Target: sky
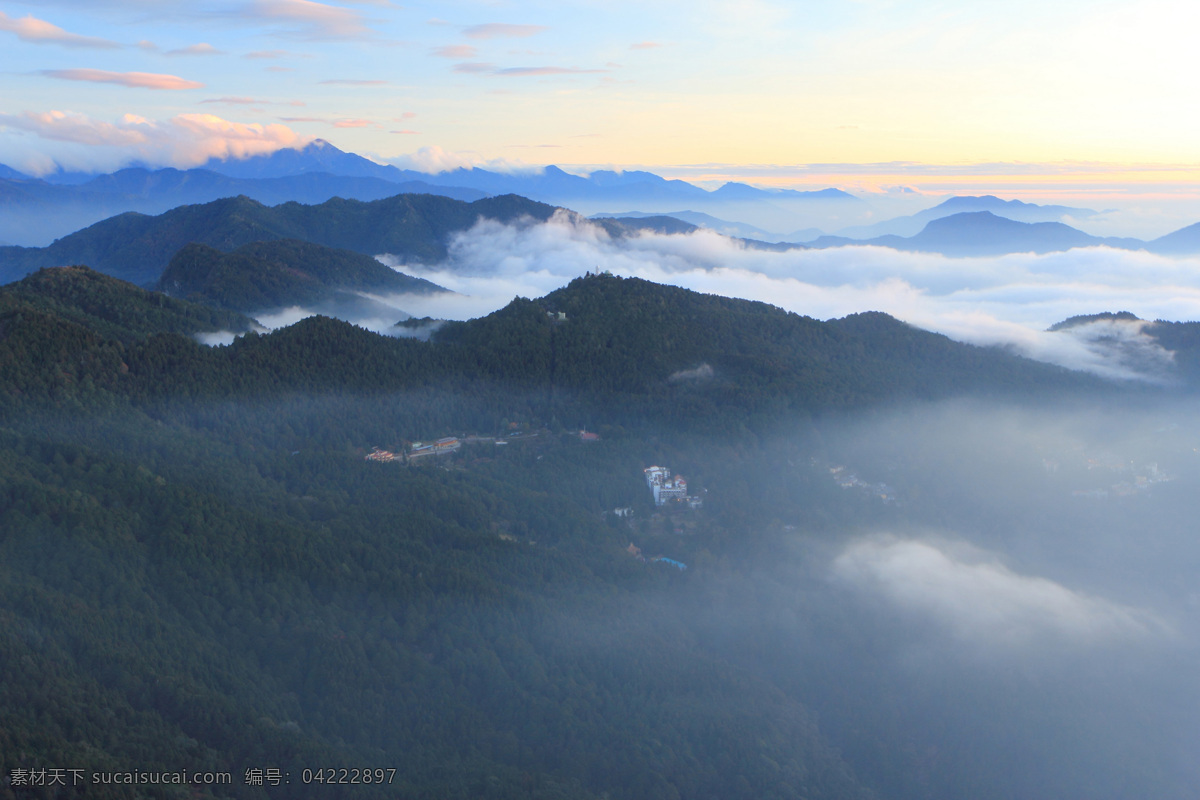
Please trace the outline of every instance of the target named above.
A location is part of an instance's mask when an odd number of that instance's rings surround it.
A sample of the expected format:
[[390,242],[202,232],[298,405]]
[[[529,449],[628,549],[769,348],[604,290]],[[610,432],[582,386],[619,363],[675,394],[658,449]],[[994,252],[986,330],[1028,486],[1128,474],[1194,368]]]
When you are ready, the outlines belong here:
[[837,187],[859,192],[974,193],[1108,205],[1188,202],[1198,199],[1200,108],[1190,101],[1190,78],[1200,71],[1200,8],[1183,2],[852,0],[837,3],[760,0],[485,2],[394,3],[389,0],[6,0],[0,3],[0,59],[4,85],[0,107],[0,162],[34,174],[56,168],[109,169],[134,161],[187,168],[215,155],[244,156],[324,138],[342,149],[397,164],[436,169],[471,164],[513,169],[554,163],[582,173],[594,168],[642,168],[712,186],[733,178],[764,186]]

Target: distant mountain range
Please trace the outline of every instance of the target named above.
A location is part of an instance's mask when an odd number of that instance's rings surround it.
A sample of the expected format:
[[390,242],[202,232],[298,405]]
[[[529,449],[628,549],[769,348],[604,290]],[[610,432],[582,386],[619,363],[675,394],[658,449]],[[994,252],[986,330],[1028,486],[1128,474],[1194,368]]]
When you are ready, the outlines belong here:
[[1062,222],[1066,219],[1081,220],[1096,216],[1097,212],[1090,209],[1053,205],[1038,205],[1016,200],[1006,201],[991,195],[981,196],[958,196],[952,197],[935,206],[913,215],[900,217],[865,226],[852,226],[838,231],[836,236],[857,239],[868,239],[888,235],[911,237],[921,232],[929,222],[956,214],[985,211],[1010,220],[1029,223],[1052,222]]
[[657,214],[686,205],[730,217],[774,220],[790,231],[796,218],[817,218],[823,231],[838,228],[865,216],[870,207],[848,193],[832,188],[818,191],[766,190],[731,182],[711,192],[681,180],[669,180],[649,172],[598,170],[585,177],[571,174],[555,166],[523,173],[502,173],[476,168],[464,168],[433,174],[379,164],[319,140],[301,149],[287,149],[244,159],[213,159],[196,169],[153,169],[137,166],[106,175],[59,172],[37,179],[0,164],[0,243],[37,246],[101,220],[130,210],[154,215],[175,207],[242,195],[270,205],[290,201],[318,204],[333,197],[373,201],[401,193],[429,193],[469,201],[508,193],[590,214],[613,208],[636,208]]
[[1024,252],[1041,253],[1063,251],[1079,247],[1104,246],[1120,249],[1141,250],[1164,254],[1183,254],[1200,252],[1200,224],[1194,225],[1155,240],[1147,241],[1131,238],[1092,236],[1062,223],[1054,222],[1025,223],[1005,218],[986,211],[960,213],[932,220],[916,235],[908,237],[888,235],[865,239],[855,239],[839,236],[823,236],[805,244],[811,248],[826,248],[856,245],[863,246],[881,246],[903,251],[937,253],[951,257],[992,256]]
[[[992,255],[1005,252],[1041,252],[1099,244],[1179,255],[1200,251],[1200,230],[1186,228],[1152,242],[1091,236],[1064,223],[1096,216],[1094,209],[1028,203],[989,196],[954,197],[916,214],[865,225],[873,210],[866,202],[834,187],[818,191],[770,190],[730,181],[712,192],[685,181],[667,179],[646,171],[597,170],[583,177],[552,167],[508,174],[479,168],[462,168],[434,174],[380,164],[317,139],[305,147],[242,159],[211,159],[199,168],[186,170],[131,167],[106,175],[60,172],[37,179],[0,164],[0,244],[39,245],[127,211],[157,215],[174,208],[240,195],[270,206],[291,201],[314,205],[336,198],[375,201],[401,194],[433,194],[468,202],[509,194],[591,215],[621,218],[668,216],[733,237],[760,242],[802,244],[818,248],[860,243],[956,255]],[[997,218],[1024,225],[1054,224],[1058,228],[1005,227]],[[929,226],[946,218],[957,221]],[[821,233],[837,229],[836,237]]]
[[[766,228],[727,220],[753,218],[796,219],[861,215],[866,203],[836,188],[812,192],[761,189],[732,182],[712,191],[642,171],[599,170],[583,177],[553,167],[511,175],[482,169],[458,169],[433,175],[379,164],[319,140],[305,147],[244,159],[212,160],[193,170],[130,168],[99,177],[60,172],[38,180],[0,164],[0,242],[61,237],[46,247],[0,246],[0,281],[9,282],[44,266],[84,264],[142,286],[154,286],[174,255],[192,242],[226,253],[254,242],[291,239],[372,256],[388,252],[404,260],[432,263],[445,258],[449,236],[472,226],[481,217],[508,223],[524,217],[543,222],[560,206],[588,214],[597,207],[641,208],[595,221],[616,237],[642,231],[678,235],[702,226],[741,240],[746,247],[773,250],[869,245],[958,257],[1063,251],[1074,247],[1104,246],[1174,255],[1200,253],[1200,222],[1152,241],[1092,236],[1060,221],[1092,217],[1092,209],[1038,205],[988,196],[951,198],[921,213],[869,226],[841,229],[858,235],[823,236],[816,227],[798,230],[782,238]],[[61,226],[80,219],[102,220],[71,233]],[[688,208],[665,215],[649,209]]]
[[101,220],[126,212],[159,214],[182,205],[205,203],[222,198],[244,196],[269,206],[290,201],[315,204],[337,197],[372,201],[405,193],[435,194],[469,202],[486,197],[487,193],[465,188],[436,186],[422,182],[393,182],[374,177],[346,176],[308,172],[296,175],[253,179],[231,177],[203,169],[186,170],[130,168],[108,175],[101,175],[82,183],[62,184],[22,177],[11,178],[0,175],[0,241],[7,244],[40,245]]
[[[935,253],[953,257],[992,256],[1026,252],[1041,253],[1063,251],[1080,247],[1106,246],[1118,249],[1140,250],[1169,255],[1200,253],[1200,222],[1152,241],[1123,237],[1095,237],[1060,222],[1023,222],[1000,216],[989,211],[962,211],[937,217],[935,211],[973,205],[975,200],[1005,202],[994,198],[974,198],[964,197],[945,202],[925,213],[930,218],[915,235],[905,236],[891,234],[862,239],[843,236],[820,236],[810,241],[795,239],[785,242],[768,232],[735,223],[730,223],[695,212],[680,212],[669,216],[737,238],[742,238],[748,246],[763,249],[824,249],[848,246],[879,246],[903,251]],[[1015,208],[1028,216],[1036,216],[1067,207],[1041,206],[1021,203]],[[615,218],[628,225],[665,217],[632,212]],[[609,218],[595,217],[593,221],[599,222]],[[659,232],[685,232],[664,230]]]
[[[288,203],[270,207],[244,196],[179,207],[157,216],[129,213],[116,216],[64,237],[45,248],[0,247],[0,283],[15,280],[41,267],[83,264],[142,286],[154,286],[173,257],[186,246],[197,242],[224,253],[255,242],[290,239],[371,256],[390,253],[402,262],[437,263],[446,257],[450,235],[468,229],[482,217],[508,223],[524,219],[543,223],[555,213],[555,207],[510,194],[468,202],[427,194],[402,194],[369,202],[335,199],[316,205]],[[1175,255],[1200,252],[1200,223],[1149,242],[1129,238],[1095,237],[1058,222],[1025,223],[983,211],[960,213],[932,220],[916,236],[904,237],[890,235],[864,240],[823,236],[805,244],[739,240],[748,248],[771,250],[873,245],[904,251],[937,253],[952,257],[989,256],[1023,252],[1043,253],[1097,245]],[[685,234],[697,229],[692,223],[668,216],[593,219],[616,238],[646,231],[662,234]]]

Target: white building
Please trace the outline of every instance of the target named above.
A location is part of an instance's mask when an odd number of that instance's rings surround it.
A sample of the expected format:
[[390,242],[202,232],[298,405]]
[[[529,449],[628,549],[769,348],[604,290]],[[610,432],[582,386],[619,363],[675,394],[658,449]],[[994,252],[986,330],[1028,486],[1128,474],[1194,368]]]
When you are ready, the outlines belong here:
[[673,477],[671,472],[668,468],[653,466],[644,470],[648,487],[652,490],[656,506],[661,506],[670,500],[683,500],[688,497],[687,482],[681,475]]

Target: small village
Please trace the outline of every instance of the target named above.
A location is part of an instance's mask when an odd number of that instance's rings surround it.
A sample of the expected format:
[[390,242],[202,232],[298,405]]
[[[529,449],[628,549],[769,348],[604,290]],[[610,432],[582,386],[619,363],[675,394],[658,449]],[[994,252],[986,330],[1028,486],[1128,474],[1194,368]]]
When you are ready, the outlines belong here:
[[[366,461],[381,463],[397,462],[408,463],[431,456],[445,456],[458,452],[466,445],[481,445],[506,446],[511,443],[539,438],[548,431],[538,429],[532,430],[517,428],[502,436],[487,436],[472,434],[466,434],[460,437],[454,436],[445,436],[430,442],[411,442],[397,452],[376,446],[364,457]],[[582,429],[571,434],[586,443],[599,442],[601,437],[596,433]]]
[[[506,446],[513,442],[540,438],[550,431],[515,427],[505,436],[483,436],[471,434],[461,436],[445,436],[429,442],[415,441],[393,451],[375,446],[363,457],[367,462],[411,464],[431,457],[451,455],[460,451],[466,446]],[[675,508],[691,511],[703,508],[703,497],[689,494],[688,482],[684,476],[673,474],[669,468],[655,465],[643,469],[643,478],[651,492],[655,507],[666,510]],[[667,565],[683,571],[689,569],[685,563],[663,555],[645,556],[641,548],[630,542],[625,549],[628,554],[642,563]],[[679,536],[695,528],[696,521],[670,514],[673,532]],[[596,433],[582,429],[571,433],[583,443],[599,442],[601,437]],[[608,512],[633,524],[634,508],[622,507]],[[500,533],[499,537],[507,541],[518,541],[515,537],[507,533]],[[663,515],[656,513],[651,520],[658,520]]]

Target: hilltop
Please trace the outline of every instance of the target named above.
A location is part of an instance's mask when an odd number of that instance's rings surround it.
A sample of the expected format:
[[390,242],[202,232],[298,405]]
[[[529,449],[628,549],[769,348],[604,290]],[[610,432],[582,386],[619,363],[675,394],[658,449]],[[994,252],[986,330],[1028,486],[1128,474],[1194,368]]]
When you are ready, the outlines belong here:
[[[475,320],[443,324],[428,342],[384,337],[335,320],[317,316],[267,335],[248,335],[217,351],[177,338],[153,336],[127,350],[128,371],[116,381],[129,396],[166,394],[183,387],[192,397],[302,390],[384,392],[424,385],[468,385],[483,393],[514,390],[534,393],[547,416],[585,413],[624,424],[640,419],[673,426],[733,429],[755,418],[766,424],[779,414],[848,408],[902,398],[937,398],[960,393],[1015,394],[1062,391],[1102,385],[1088,376],[1020,358],[997,349],[966,345],[874,313],[824,323],[764,304],[702,294],[640,280],[593,274],[535,301],[519,298],[492,314]],[[199,308],[99,276],[98,284],[125,286],[122,307],[145,309],[147,322],[158,303]],[[79,314],[75,306],[54,315],[104,340],[109,331]],[[52,375],[59,368],[52,358],[36,367]],[[167,326],[162,332],[189,333],[190,329]]]
[[336,198],[315,206],[291,202],[271,207],[245,197],[228,198],[201,205],[182,206],[155,217],[129,212],[103,221],[58,240],[46,248],[0,247],[0,280],[11,280],[41,267],[80,263],[139,285],[150,285],[157,281],[175,253],[191,242],[204,244],[226,252],[252,242],[295,239],[369,255],[389,253],[403,260],[436,261],[445,257],[448,236],[467,229],[483,218],[508,223],[527,218],[544,222],[555,212],[553,207],[513,196],[489,198],[469,203],[439,196],[404,194],[369,202]]

